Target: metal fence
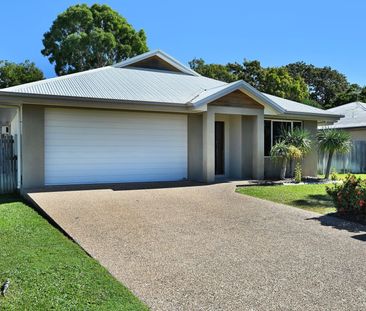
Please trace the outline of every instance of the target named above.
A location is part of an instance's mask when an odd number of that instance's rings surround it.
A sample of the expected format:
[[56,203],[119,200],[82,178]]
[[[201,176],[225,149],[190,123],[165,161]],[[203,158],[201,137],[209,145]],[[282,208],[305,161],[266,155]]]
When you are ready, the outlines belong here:
[[14,153],[14,138],[10,135],[1,135],[0,138],[0,192],[1,194],[14,192],[17,187],[17,166],[16,161],[17,161],[16,157]]
[[[366,173],[366,141],[352,141],[352,148],[350,153],[343,155],[335,154],[332,161],[331,169],[339,173]],[[320,174],[324,174],[326,168],[328,155],[319,151],[318,164],[318,171]]]

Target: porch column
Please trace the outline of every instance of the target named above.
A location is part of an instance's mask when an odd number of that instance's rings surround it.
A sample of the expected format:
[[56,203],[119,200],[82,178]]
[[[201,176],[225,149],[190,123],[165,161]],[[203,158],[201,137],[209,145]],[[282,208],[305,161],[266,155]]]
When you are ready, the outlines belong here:
[[253,178],[258,179],[263,179],[264,177],[264,114],[263,112],[259,114],[255,118],[254,122],[253,137]]
[[203,150],[202,148],[203,156],[203,181],[210,183],[215,181],[215,113],[209,110],[203,113],[202,128],[202,140]]

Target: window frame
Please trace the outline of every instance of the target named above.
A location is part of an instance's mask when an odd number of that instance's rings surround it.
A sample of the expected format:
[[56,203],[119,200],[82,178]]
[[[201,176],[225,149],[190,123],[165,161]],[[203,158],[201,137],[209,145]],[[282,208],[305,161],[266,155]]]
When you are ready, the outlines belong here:
[[[303,129],[304,121],[300,120],[295,120],[277,119],[264,119],[264,123],[266,121],[270,121],[271,123],[270,132],[271,130],[271,139],[270,150],[273,146],[273,122],[284,122],[291,123],[291,131],[293,131],[294,127],[294,123],[301,123],[301,129]],[[270,155],[264,155],[265,158],[270,158]],[[265,138],[264,140],[264,151],[265,149]]]

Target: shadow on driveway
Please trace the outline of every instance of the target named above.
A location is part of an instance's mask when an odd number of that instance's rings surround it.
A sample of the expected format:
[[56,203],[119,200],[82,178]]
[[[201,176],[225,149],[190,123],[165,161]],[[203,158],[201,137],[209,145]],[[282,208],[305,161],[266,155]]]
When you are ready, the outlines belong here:
[[[324,215],[318,217],[308,218],[307,220],[319,221],[321,225],[325,226],[329,226],[335,228],[335,229],[344,230],[355,233],[366,232],[366,226],[362,224],[350,221],[339,217],[334,213],[330,214]],[[357,236],[353,236],[354,238]]]

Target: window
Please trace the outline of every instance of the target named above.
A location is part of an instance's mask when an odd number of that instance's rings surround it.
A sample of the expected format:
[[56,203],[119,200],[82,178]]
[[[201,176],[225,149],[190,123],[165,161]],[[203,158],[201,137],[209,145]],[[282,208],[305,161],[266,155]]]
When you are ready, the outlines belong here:
[[284,131],[289,131],[298,128],[302,129],[302,122],[300,121],[285,121],[269,120],[265,120],[264,123],[264,155],[266,156],[270,156],[270,151],[273,145],[277,143]]

